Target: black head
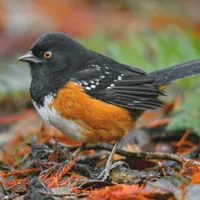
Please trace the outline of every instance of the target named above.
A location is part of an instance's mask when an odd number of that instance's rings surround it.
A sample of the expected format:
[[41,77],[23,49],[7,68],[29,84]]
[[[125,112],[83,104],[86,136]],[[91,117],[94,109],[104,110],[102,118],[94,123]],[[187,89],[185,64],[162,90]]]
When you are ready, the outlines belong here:
[[84,59],[87,59],[88,54],[89,56],[89,51],[80,44],[72,39],[68,36],[63,33],[51,32],[53,33],[48,33],[43,35],[38,39],[34,42],[29,52],[19,58],[19,60],[25,62],[29,63],[30,66],[32,71],[36,70],[43,68],[42,72],[45,68],[46,76],[50,73],[56,72],[61,70],[68,69],[68,73],[73,72],[74,68],[80,67],[79,64],[83,62]]
[[35,41],[32,46],[30,50],[24,55],[19,58],[19,60],[25,62],[29,63],[31,69],[32,81],[30,90],[32,99],[42,105],[42,103],[44,96],[50,93],[55,93],[59,88],[63,87],[70,78],[73,78],[73,74],[78,70],[82,68],[90,55],[90,51],[77,42],[72,39],[66,35],[62,33],[47,33]]

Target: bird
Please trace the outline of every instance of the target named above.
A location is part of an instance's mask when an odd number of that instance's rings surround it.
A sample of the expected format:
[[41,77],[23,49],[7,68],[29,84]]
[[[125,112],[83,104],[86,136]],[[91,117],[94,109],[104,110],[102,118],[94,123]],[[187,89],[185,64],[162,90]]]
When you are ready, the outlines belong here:
[[90,50],[64,33],[56,32],[50,32],[41,36],[34,42],[29,51],[18,59],[18,60],[29,64],[32,78],[30,89],[30,93],[34,107],[45,122],[54,126],[66,135],[83,143],[76,151],[77,155],[80,151],[82,146],[89,143],[97,143],[102,142],[114,144],[113,148],[107,161],[105,168],[98,177],[100,179],[106,179],[111,168],[112,158],[119,142],[134,126],[140,115],[146,110],[161,107],[164,103],[157,97],[166,95],[163,89],[171,83],[176,80],[196,75],[200,73],[200,59],[193,60],[151,72],[147,73],[141,69],[120,63],[104,55]]

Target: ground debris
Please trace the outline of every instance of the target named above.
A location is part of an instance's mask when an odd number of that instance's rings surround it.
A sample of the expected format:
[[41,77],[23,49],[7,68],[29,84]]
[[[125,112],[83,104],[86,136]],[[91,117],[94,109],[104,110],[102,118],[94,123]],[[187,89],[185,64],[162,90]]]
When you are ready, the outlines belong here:
[[[79,157],[73,157],[73,153],[74,149],[63,144],[54,138],[51,143],[45,142],[41,143],[39,138],[32,137],[32,141],[29,145],[30,151],[22,157],[20,161],[11,168],[7,167],[2,168],[0,175],[3,181],[3,187],[6,192],[4,196],[13,194],[22,195],[24,199],[34,199],[37,197],[38,200],[49,199],[83,199],[87,198],[90,199],[101,198],[104,192],[114,196],[117,195],[125,195],[126,199],[135,199],[139,198],[148,199],[152,199],[156,196],[162,199],[173,199],[175,194],[183,195],[182,189],[176,190],[171,187],[166,188],[166,180],[176,183],[176,187],[181,187],[181,184],[198,183],[199,177],[198,173],[200,169],[200,162],[189,159],[177,154],[167,153],[145,152],[128,152],[119,148],[116,153],[123,157],[116,157],[117,160],[112,163],[114,164],[120,161],[126,163],[126,165],[115,166],[111,171],[107,181],[100,181],[95,179],[95,175],[102,171],[104,164],[104,159],[107,154],[97,153],[93,153],[100,150],[111,151],[112,145],[105,144],[89,145],[84,146],[83,151]],[[138,160],[151,162],[145,167],[138,169],[131,163]],[[63,188],[61,193],[52,188]],[[114,193],[113,186],[118,192]],[[134,191],[128,193],[129,189]],[[162,191],[164,187],[166,191]],[[106,185],[109,189],[106,190]],[[152,190],[149,189],[151,185]],[[122,183],[127,185],[121,185]]]
[[27,192],[25,196],[24,195],[24,200],[36,200],[34,199],[43,200],[53,200],[55,199],[48,194],[49,193],[45,194],[41,194],[41,192],[39,191],[45,190],[43,191],[48,191],[46,187],[37,179],[39,178],[33,177],[29,180],[28,188],[27,186]]

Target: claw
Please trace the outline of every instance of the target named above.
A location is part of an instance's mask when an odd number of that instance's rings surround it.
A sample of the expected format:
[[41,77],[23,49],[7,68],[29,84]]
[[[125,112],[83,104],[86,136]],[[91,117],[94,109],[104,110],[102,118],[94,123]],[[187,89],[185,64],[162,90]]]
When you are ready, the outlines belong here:
[[97,178],[99,180],[105,181],[109,175],[111,168],[112,165],[110,164],[111,165],[106,165],[105,169],[101,172]]
[[97,178],[99,180],[105,181],[108,177],[110,173],[111,170],[117,167],[119,167],[125,165],[128,169],[129,167],[129,166],[126,162],[122,161],[117,161],[119,162],[116,162],[112,164],[111,162],[106,164],[106,165],[105,169],[101,172]]

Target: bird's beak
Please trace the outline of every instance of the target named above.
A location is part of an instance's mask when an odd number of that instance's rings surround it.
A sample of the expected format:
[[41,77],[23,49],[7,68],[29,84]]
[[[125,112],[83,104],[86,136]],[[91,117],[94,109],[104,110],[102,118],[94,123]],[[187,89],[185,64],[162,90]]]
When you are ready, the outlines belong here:
[[24,55],[17,59],[20,61],[25,62],[32,64],[36,64],[41,63],[41,60],[34,56],[32,52],[30,51],[28,52]]

